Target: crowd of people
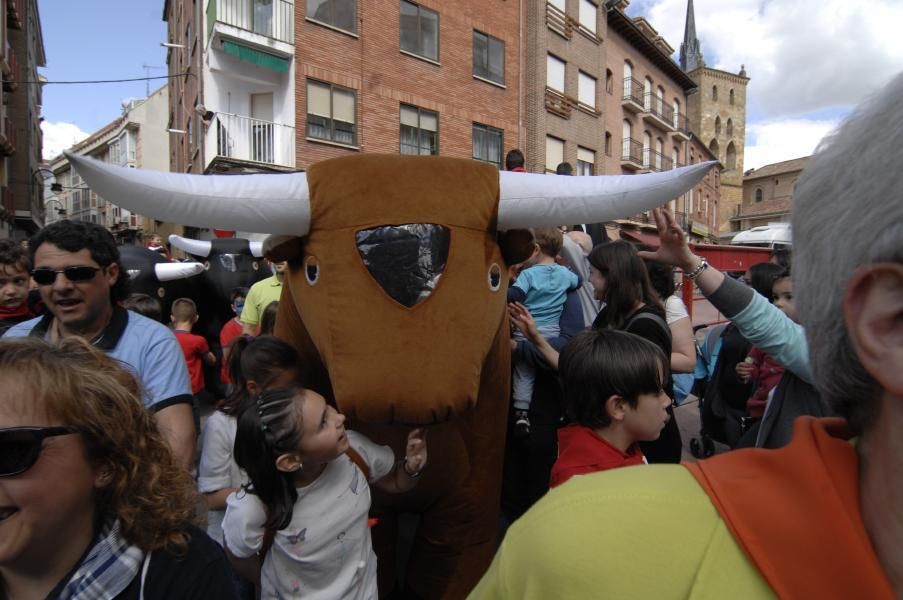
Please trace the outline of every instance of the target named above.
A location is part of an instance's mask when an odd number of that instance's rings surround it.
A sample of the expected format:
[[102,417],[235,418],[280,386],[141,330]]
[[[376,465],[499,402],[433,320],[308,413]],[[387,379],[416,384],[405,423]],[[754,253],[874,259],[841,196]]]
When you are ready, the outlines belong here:
[[[512,270],[508,293],[513,379],[499,549],[472,598],[714,597],[898,597],[903,595],[903,455],[898,431],[903,423],[903,209],[896,134],[903,133],[903,76],[856,111],[811,160],[794,194],[794,248],[733,278],[694,253],[676,219],[665,209],[653,210],[660,243],[655,249],[609,238],[599,223],[534,230],[533,254]],[[377,568],[370,531],[371,486],[388,494],[412,491],[429,461],[428,428],[411,428],[401,455],[345,427],[345,416],[305,383],[296,348],[273,334],[288,263],[274,263],[272,277],[231,291],[232,312],[218,339],[221,355],[194,328],[204,307],[189,298],[176,299],[167,312],[151,296],[131,295],[111,232],[90,223],[60,221],[43,228],[24,245],[0,240],[0,590],[0,598],[378,598]],[[731,449],[706,460],[681,464],[683,444],[673,408],[690,395],[700,398],[701,435]],[[729,321],[695,332],[674,286],[679,278],[698,289]],[[208,399],[204,372],[220,378],[222,398]],[[514,149],[505,160],[508,171],[524,171],[524,153]],[[162,239],[150,239],[150,249],[166,254]]]

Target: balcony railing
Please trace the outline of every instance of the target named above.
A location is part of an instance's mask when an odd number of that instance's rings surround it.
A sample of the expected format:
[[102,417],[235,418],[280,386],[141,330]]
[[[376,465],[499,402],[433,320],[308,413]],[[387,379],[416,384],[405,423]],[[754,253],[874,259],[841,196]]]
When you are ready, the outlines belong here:
[[643,145],[640,141],[630,138],[625,138],[622,143],[622,149],[621,158],[622,166],[629,169],[637,170],[643,167],[645,163],[644,158],[644,150]]
[[208,34],[212,31],[214,22],[219,22],[294,45],[294,2],[286,0],[209,0],[207,10]]
[[645,110],[644,96],[645,94],[643,82],[631,77],[624,78],[624,84],[622,101],[622,105],[629,110],[636,112],[640,112]]
[[673,162],[672,159],[656,151],[646,148],[643,151],[644,160],[643,163],[644,167],[648,168],[654,171],[660,171],[671,170]]
[[236,160],[295,168],[295,128],[290,126],[239,115],[227,113],[217,113],[207,132],[206,143],[207,153],[210,158],[208,165],[216,156]]
[[577,105],[577,100],[547,86],[545,92],[545,106],[548,111],[556,115],[565,119],[570,118],[573,107]]
[[651,93],[646,93],[644,96],[644,105],[646,109],[646,113],[663,128],[667,131],[674,129],[674,112],[672,107],[665,103],[663,99]]
[[690,130],[689,121],[686,115],[681,113],[676,113],[672,111],[672,125],[676,135],[686,140],[689,140]]

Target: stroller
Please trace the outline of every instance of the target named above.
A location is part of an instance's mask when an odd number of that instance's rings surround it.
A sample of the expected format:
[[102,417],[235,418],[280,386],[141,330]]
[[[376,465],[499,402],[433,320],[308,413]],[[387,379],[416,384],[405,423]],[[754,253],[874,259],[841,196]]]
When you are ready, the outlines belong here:
[[700,329],[697,333],[697,362],[693,392],[699,399],[701,428],[699,436],[690,440],[690,450],[695,458],[707,458],[715,453],[715,441],[733,447],[740,439],[743,433],[742,421],[746,413],[746,401],[752,390],[751,384],[740,381],[735,372],[736,363],[743,361],[752,347],[732,323],[723,323]]

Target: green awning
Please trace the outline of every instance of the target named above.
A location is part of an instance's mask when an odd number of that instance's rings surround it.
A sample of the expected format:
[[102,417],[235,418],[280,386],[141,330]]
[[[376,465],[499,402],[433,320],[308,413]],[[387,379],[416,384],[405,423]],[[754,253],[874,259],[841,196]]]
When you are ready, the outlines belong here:
[[228,53],[233,55],[244,61],[278,72],[287,72],[289,68],[289,60],[264,52],[250,48],[228,40],[223,40],[223,50]]

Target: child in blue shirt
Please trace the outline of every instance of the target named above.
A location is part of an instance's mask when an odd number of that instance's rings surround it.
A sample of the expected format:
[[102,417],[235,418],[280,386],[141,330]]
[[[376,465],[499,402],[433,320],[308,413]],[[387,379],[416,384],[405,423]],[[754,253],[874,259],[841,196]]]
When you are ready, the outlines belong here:
[[[575,273],[555,261],[563,243],[562,233],[556,228],[534,229],[534,251],[508,292],[508,302],[522,302],[531,313],[541,334],[547,339],[559,336],[559,323],[568,291],[575,289],[580,285],[579,279]],[[530,423],[528,414],[531,402],[535,378],[535,366],[516,351],[513,357],[513,396],[515,425],[514,434],[519,437],[529,434]],[[525,339],[520,332],[515,332],[515,338]]]

